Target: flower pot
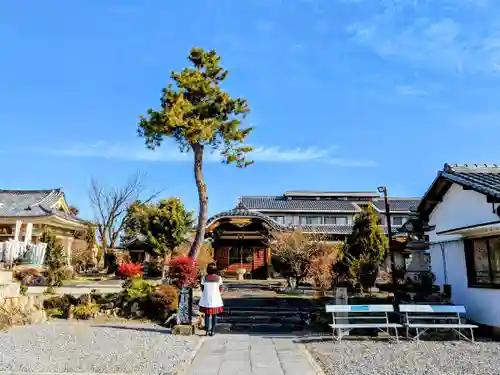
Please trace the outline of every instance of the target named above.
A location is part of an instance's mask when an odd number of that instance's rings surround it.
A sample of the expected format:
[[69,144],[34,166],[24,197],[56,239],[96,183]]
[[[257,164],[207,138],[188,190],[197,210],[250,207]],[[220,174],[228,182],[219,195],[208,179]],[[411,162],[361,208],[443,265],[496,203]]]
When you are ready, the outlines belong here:
[[244,280],[244,275],[246,274],[247,270],[244,268],[237,268],[235,271],[235,272],[237,276],[237,280],[240,281]]

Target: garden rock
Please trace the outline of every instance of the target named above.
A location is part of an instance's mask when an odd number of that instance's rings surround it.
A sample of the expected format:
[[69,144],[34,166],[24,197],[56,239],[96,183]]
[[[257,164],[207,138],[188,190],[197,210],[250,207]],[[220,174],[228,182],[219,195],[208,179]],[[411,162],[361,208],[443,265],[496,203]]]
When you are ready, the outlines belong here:
[[92,303],[92,299],[90,294],[86,293],[87,294],[82,294],[79,299],[79,304],[84,305],[88,305]]
[[100,306],[101,310],[110,310],[114,308],[115,306],[113,302],[110,302],[103,304]]
[[144,312],[141,310],[139,302],[135,301],[137,302],[133,302],[130,307],[130,314],[132,318],[140,318],[144,316]]

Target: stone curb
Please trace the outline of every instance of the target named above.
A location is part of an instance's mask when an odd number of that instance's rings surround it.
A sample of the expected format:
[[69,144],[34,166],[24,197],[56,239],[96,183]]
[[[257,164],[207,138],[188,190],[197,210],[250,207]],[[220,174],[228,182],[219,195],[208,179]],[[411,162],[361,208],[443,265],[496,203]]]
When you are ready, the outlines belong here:
[[174,372],[175,375],[184,375],[187,371],[189,367],[193,362],[196,356],[200,350],[205,340],[205,337],[201,337],[199,341],[190,355],[187,360],[183,361],[184,362],[180,365],[180,369],[179,369],[175,371]]
[[326,374],[321,367],[314,358],[307,348],[305,344],[301,343],[297,343],[299,349],[307,360],[311,366],[315,371],[317,375],[326,375]]
[[0,375],[134,375],[131,373],[95,373],[87,372],[89,373],[83,372],[0,372]]

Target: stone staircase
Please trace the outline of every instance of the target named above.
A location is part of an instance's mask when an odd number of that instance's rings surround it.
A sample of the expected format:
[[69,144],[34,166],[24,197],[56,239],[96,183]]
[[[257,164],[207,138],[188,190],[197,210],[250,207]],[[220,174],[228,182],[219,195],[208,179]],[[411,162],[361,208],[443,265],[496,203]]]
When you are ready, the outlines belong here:
[[48,319],[43,308],[43,295],[37,295],[23,296],[20,292],[20,284],[14,281],[12,271],[0,271],[0,328],[3,329],[13,325],[31,324],[44,322]]
[[225,300],[225,312],[219,315],[219,333],[227,332],[284,333],[297,333],[306,330],[310,323],[310,314],[316,310],[316,306],[307,300],[297,299],[292,300],[278,297],[276,298],[250,298],[230,299]]

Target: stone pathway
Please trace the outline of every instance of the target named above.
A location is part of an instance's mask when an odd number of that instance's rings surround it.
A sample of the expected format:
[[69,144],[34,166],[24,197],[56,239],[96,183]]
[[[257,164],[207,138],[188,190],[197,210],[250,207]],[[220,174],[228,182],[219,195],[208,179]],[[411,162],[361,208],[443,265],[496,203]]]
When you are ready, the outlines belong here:
[[262,336],[243,334],[229,334],[227,335],[218,335],[214,337],[207,337],[190,366],[186,370],[185,375],[317,375],[316,371],[302,351],[298,344],[294,343],[292,336]]

